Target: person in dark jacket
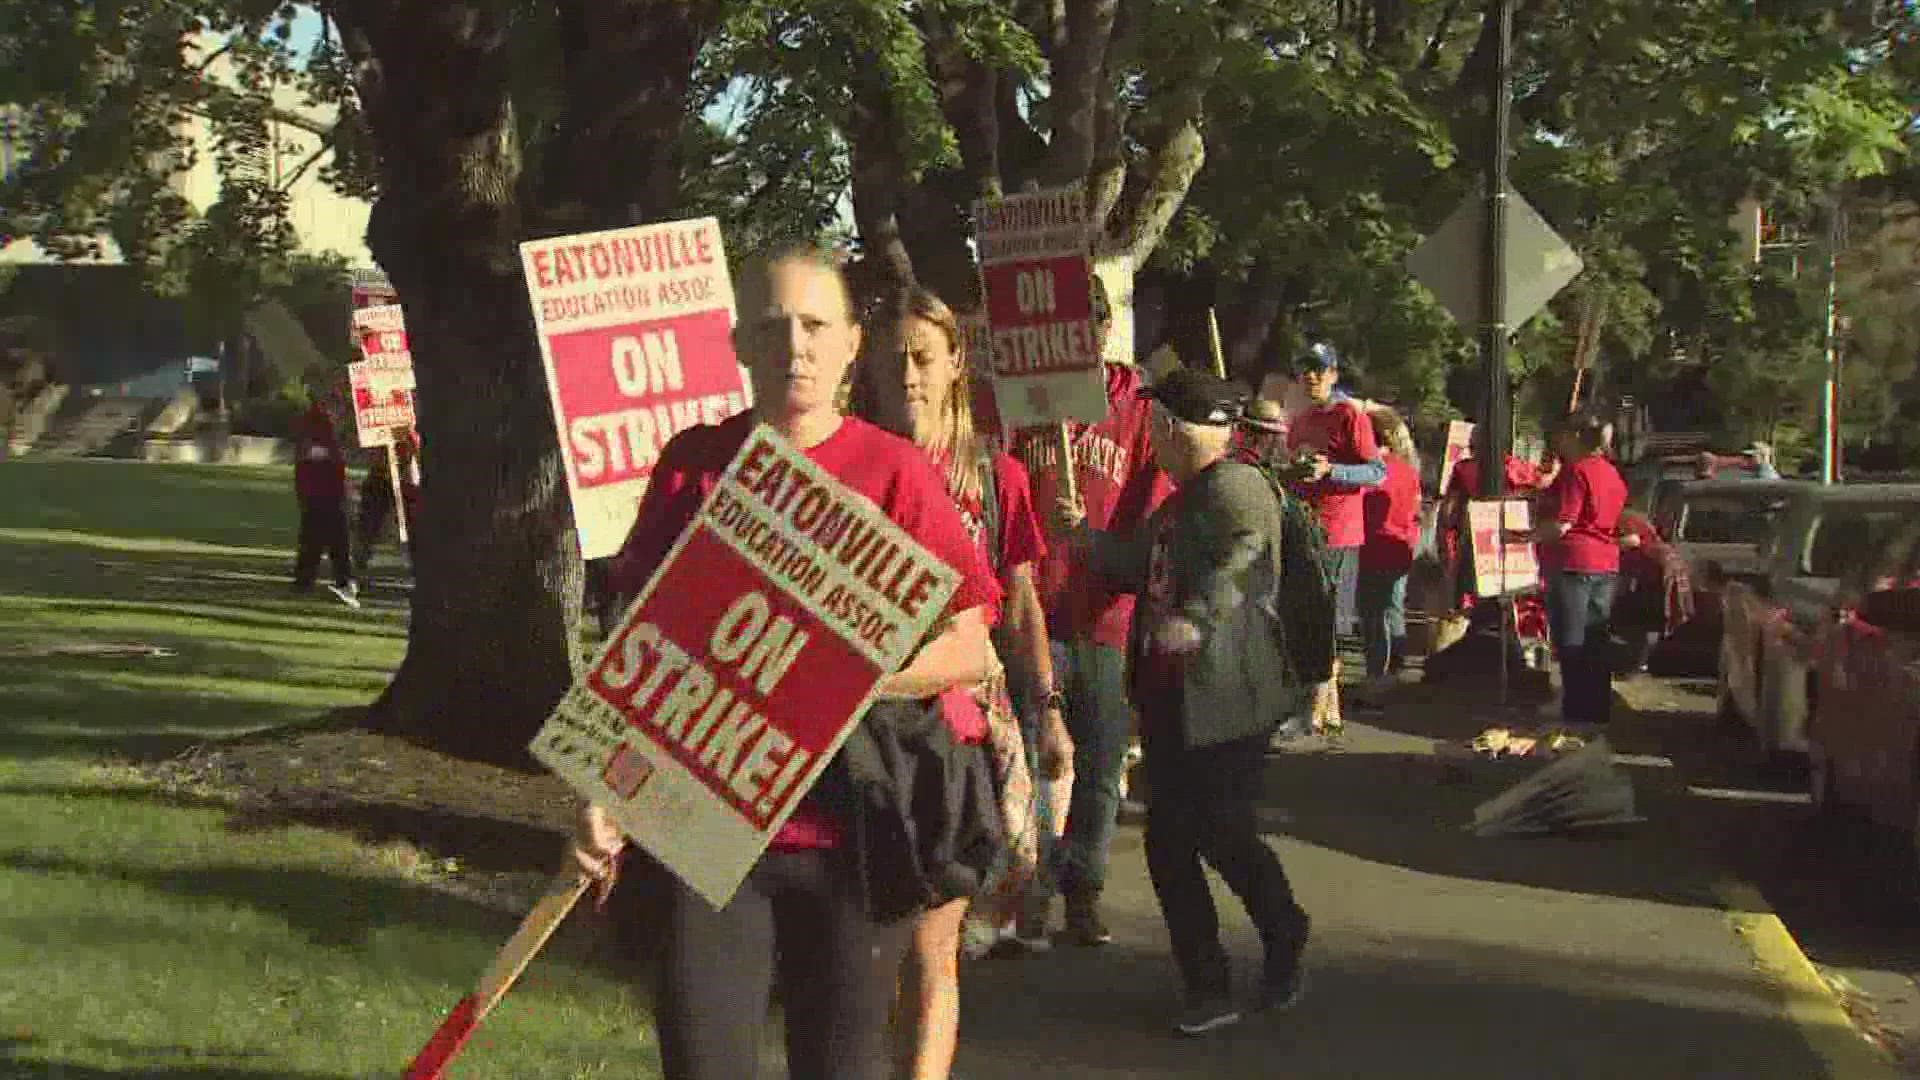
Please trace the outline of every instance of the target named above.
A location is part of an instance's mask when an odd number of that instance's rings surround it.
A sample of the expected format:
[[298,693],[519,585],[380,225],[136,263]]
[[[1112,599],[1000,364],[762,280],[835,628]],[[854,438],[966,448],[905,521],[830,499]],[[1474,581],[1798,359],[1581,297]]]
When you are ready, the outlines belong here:
[[1301,959],[1310,927],[1277,856],[1260,838],[1255,814],[1269,737],[1299,689],[1277,675],[1289,670],[1275,626],[1282,561],[1282,510],[1269,481],[1259,470],[1229,456],[1239,397],[1234,385],[1209,374],[1180,368],[1141,394],[1153,400],[1152,438],[1156,458],[1177,486],[1171,498],[1130,536],[1093,531],[1071,501],[1060,507],[1071,534],[1104,580],[1139,597],[1128,648],[1131,694],[1141,716],[1150,797],[1146,827],[1147,862],[1184,986],[1186,1003],[1174,1027],[1183,1034],[1200,1035],[1238,1021],[1242,1015],[1230,992],[1229,964],[1201,860],[1213,866],[1240,899],[1261,933],[1265,959],[1260,1004],[1277,1009],[1294,1005],[1303,990]]
[[345,459],[326,407],[315,401],[300,420],[296,435],[295,491],[300,505],[300,523],[293,587],[299,593],[313,590],[323,550],[329,559],[334,580],[329,590],[350,607],[358,607],[357,589],[353,581],[346,502],[347,488]]

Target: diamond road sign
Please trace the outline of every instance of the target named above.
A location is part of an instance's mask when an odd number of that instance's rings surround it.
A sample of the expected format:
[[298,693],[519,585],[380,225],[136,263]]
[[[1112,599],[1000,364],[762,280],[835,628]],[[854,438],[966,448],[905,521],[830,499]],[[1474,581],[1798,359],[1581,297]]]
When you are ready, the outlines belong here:
[[[1507,289],[1504,322],[1514,332],[1582,271],[1583,261],[1519,193],[1509,185],[1506,246]],[[1470,195],[1439,229],[1406,258],[1409,270],[1464,327],[1478,327],[1482,318],[1482,247],[1485,228],[1485,198],[1478,193]]]

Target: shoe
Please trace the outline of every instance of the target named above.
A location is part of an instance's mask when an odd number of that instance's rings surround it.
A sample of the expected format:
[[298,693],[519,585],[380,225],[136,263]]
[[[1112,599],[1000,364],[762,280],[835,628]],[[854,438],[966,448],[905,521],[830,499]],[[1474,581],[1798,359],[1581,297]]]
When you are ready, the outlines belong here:
[[1237,1023],[1243,1018],[1241,1010],[1227,993],[1209,992],[1190,995],[1175,1022],[1175,1029],[1179,1034],[1189,1037],[1198,1037]]
[[1303,924],[1297,936],[1286,942],[1275,942],[1266,948],[1260,993],[1260,1006],[1263,1011],[1286,1011],[1298,1004],[1305,995],[1307,982],[1307,967],[1304,957],[1310,924]]
[[327,590],[348,607],[357,610],[362,606],[358,598],[359,589],[356,583],[349,582],[344,585],[329,585]]
[[1050,951],[1053,944],[1048,932],[1051,903],[1036,900],[1028,903],[1015,922],[1010,940],[1011,945],[1026,951],[1037,953]]
[[1112,942],[1113,935],[1100,916],[1098,909],[1098,893],[1071,895],[1067,898],[1065,928],[1061,936],[1064,942],[1081,947],[1103,946]]

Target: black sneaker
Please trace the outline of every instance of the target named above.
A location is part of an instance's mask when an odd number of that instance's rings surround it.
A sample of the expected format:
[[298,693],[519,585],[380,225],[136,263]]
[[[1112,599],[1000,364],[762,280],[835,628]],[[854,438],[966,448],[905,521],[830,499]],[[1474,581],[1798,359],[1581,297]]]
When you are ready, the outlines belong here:
[[1185,1037],[1199,1037],[1240,1022],[1243,1013],[1227,993],[1200,993],[1190,995],[1175,1022],[1175,1030]]
[[1297,937],[1286,943],[1275,943],[1266,949],[1259,999],[1262,1011],[1286,1011],[1297,1005],[1305,995],[1307,984],[1307,967],[1304,954],[1308,935],[1307,927],[1303,925]]
[[1098,894],[1069,896],[1066,904],[1065,927],[1060,938],[1065,943],[1085,947],[1103,946],[1112,942],[1113,935],[1100,916],[1098,908]]

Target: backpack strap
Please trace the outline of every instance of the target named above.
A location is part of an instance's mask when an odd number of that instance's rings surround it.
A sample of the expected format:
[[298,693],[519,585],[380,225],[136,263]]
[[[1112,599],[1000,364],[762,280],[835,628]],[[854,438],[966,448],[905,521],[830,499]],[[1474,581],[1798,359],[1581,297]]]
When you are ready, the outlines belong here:
[[978,452],[976,461],[981,483],[981,496],[983,531],[991,567],[997,577],[1001,574],[1000,515],[1000,502],[997,489],[996,475],[993,466],[993,452],[984,448]]

